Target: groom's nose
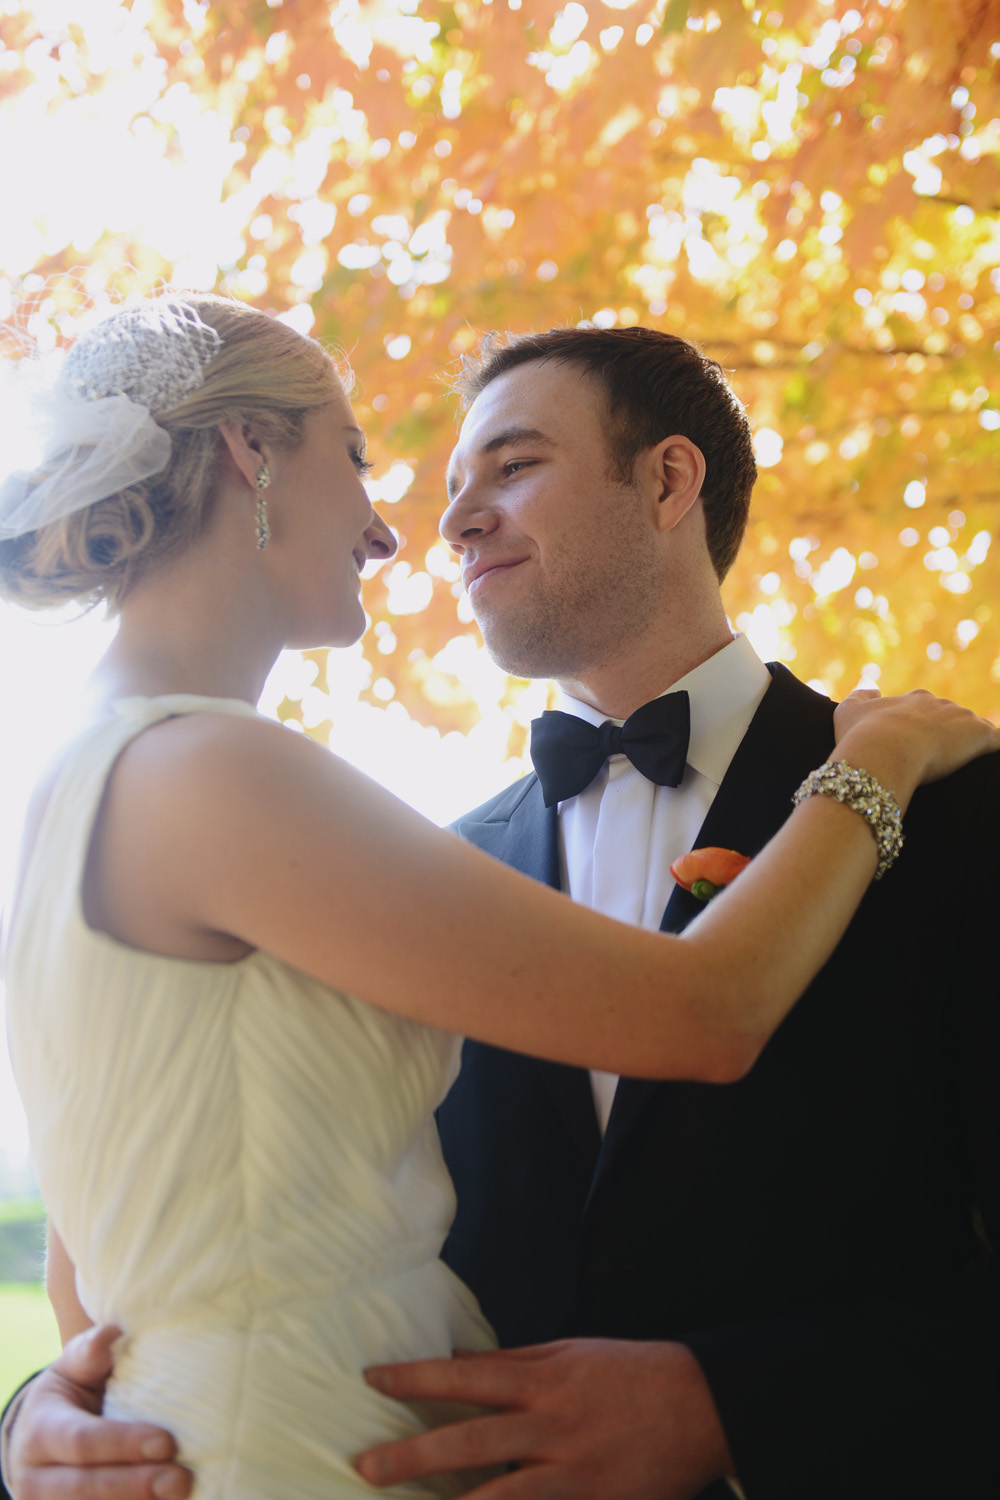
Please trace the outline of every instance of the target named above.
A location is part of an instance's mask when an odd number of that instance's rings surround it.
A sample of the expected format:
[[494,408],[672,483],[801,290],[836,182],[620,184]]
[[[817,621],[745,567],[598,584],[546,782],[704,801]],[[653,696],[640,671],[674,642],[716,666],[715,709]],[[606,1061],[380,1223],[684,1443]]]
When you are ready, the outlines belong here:
[[496,512],[483,502],[482,493],[468,480],[455,494],[442,516],[439,525],[440,535],[459,556],[464,550],[464,544],[495,530],[498,523]]

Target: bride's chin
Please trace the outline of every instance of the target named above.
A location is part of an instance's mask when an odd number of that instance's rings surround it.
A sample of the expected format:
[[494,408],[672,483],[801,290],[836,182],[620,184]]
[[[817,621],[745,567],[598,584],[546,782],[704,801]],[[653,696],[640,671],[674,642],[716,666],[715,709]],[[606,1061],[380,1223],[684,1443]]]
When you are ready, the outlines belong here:
[[285,642],[285,649],[305,651],[323,649],[345,649],[357,643],[365,635],[368,624],[367,618],[359,607],[359,619],[355,622],[345,622],[322,629],[307,630],[296,634]]

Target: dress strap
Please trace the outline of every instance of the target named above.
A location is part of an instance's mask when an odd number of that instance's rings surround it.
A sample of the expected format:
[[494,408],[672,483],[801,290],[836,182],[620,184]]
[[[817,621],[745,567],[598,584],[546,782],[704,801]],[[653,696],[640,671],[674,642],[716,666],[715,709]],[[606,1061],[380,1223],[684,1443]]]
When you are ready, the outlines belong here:
[[150,697],[132,696],[116,700],[112,706],[116,717],[126,719],[138,729],[167,718],[195,713],[217,713],[254,718],[259,717],[257,709],[245,700],[225,697],[211,697],[193,694],[169,694]]

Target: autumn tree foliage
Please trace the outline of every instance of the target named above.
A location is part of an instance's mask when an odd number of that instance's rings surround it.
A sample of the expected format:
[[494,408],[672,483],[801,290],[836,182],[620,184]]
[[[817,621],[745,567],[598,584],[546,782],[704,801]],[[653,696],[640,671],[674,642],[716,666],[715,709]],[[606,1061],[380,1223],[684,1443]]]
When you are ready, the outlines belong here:
[[457,410],[446,376],[483,330],[647,323],[689,336],[726,367],[757,428],[761,472],[748,542],[724,589],[730,614],[765,649],[840,695],[864,677],[892,692],[922,683],[1000,719],[1000,395],[996,377],[1000,307],[1000,2],[991,0],[723,0],[450,0],[149,0],[136,2],[100,56],[86,19],[54,30],[25,10],[5,14],[0,109],[11,107],[47,64],[60,70],[44,109],[65,114],[112,87],[129,66],[159,69],[156,98],[129,118],[128,129],[156,146],[157,171],[190,158],[185,120],[211,120],[220,146],[214,212],[226,213],[228,244],[205,272],[129,225],[105,224],[86,246],[39,237],[30,262],[6,267],[12,292],[59,318],[59,272],[90,265],[104,285],[127,263],[143,285],[174,275],[220,286],[345,347],[358,380],[357,408],[376,462],[377,491],[405,540],[402,557],[367,587],[376,675],[416,718],[466,728],[476,710],[445,644],[475,632],[436,529]]

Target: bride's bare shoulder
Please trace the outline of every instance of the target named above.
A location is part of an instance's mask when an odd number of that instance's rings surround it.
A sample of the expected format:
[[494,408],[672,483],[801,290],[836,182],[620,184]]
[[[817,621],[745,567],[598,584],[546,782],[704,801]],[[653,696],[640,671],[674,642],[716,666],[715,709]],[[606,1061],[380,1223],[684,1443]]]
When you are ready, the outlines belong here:
[[161,790],[181,779],[190,785],[192,780],[213,779],[222,774],[231,780],[250,774],[257,768],[274,773],[287,767],[292,773],[306,762],[328,763],[333,757],[308,737],[263,716],[207,710],[179,714],[159,720],[129,741],[116,765],[116,779],[133,781],[156,775]]
[[109,776],[91,840],[84,881],[84,908],[89,925],[127,944],[153,953],[223,962],[244,956],[252,947],[210,920],[209,899],[213,887],[230,879],[244,861],[260,863],[263,848],[273,848],[277,834],[262,840],[262,828],[286,830],[306,818],[288,816],[290,800],[321,764],[334,760],[323,748],[267,719],[246,714],[200,711],[159,720],[128,741]]
[[319,800],[336,807],[359,774],[309,737],[258,715],[200,711],[160,720],[128,742],[108,780],[102,818],[105,828],[127,830],[131,837],[140,827],[158,847],[190,852],[208,840],[247,841],[251,827],[259,829],[277,820],[303,822]]

